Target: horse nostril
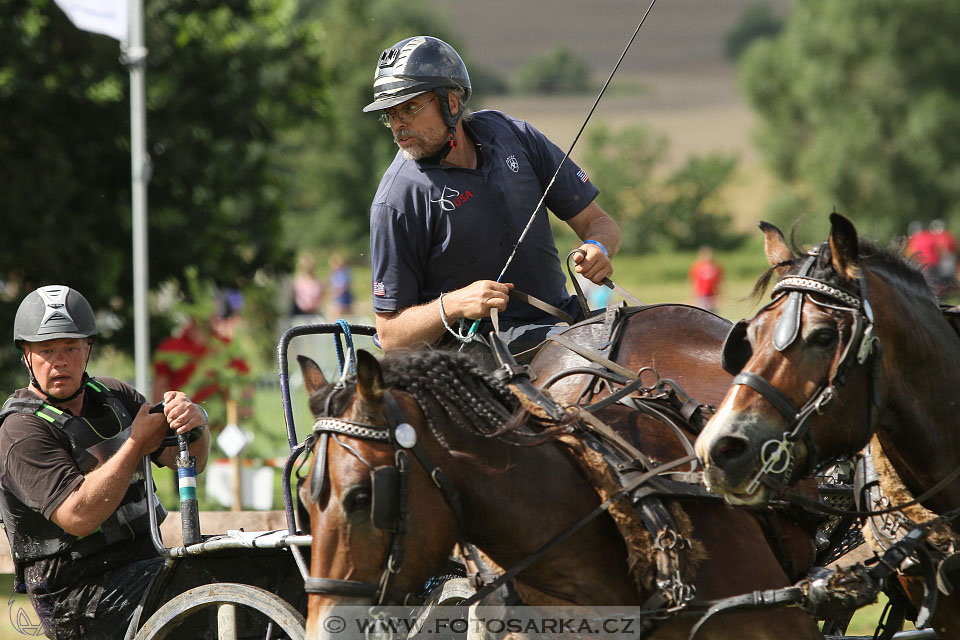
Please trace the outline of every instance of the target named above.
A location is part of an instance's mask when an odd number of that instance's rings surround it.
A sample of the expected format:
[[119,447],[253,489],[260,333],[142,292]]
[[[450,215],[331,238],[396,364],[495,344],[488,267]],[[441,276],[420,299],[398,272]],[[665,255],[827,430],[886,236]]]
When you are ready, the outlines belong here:
[[743,460],[748,453],[749,447],[746,439],[739,436],[732,436],[728,435],[718,439],[711,448],[710,454],[712,462],[723,468],[728,468]]

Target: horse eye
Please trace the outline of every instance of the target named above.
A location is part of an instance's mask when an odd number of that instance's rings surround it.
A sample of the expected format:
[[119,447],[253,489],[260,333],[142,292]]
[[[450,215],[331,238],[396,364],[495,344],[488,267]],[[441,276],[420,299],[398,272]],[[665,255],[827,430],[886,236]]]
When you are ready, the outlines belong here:
[[350,490],[344,497],[342,502],[346,511],[349,513],[370,509],[372,501],[372,494],[370,489],[366,487],[360,487]]
[[809,346],[817,348],[828,348],[834,345],[838,337],[838,331],[834,328],[823,327],[814,331],[805,339]]

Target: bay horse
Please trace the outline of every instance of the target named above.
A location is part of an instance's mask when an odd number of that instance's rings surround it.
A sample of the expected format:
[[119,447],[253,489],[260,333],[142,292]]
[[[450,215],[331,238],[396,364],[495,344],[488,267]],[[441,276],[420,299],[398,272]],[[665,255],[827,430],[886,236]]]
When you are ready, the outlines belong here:
[[[538,435],[524,422],[512,423],[517,398],[465,356],[430,349],[385,357],[382,363],[362,349],[357,355],[356,378],[330,385],[312,359],[299,357],[318,436],[309,477],[298,496],[309,509],[312,543],[310,567],[307,638],[335,638],[325,620],[335,617],[341,607],[381,601],[402,602],[441,570],[456,542],[472,542],[503,568],[514,566],[598,507],[602,500],[563,446],[553,438],[535,445]],[[528,604],[639,607],[650,595],[654,587],[630,574],[627,547],[610,516],[603,513],[521,572],[513,582]],[[717,502],[683,505],[706,555],[692,580],[698,598],[713,599],[790,584],[752,515]],[[728,639],[757,638],[821,638],[815,620],[798,608],[731,613],[706,626],[698,638]],[[641,442],[660,440],[650,455],[681,456],[684,449],[678,444],[669,452],[660,422],[658,432],[645,426],[647,419],[624,407],[611,406],[598,415],[610,425],[614,417]],[[655,638],[685,638],[697,617],[672,617],[656,630]],[[385,495],[400,495],[401,519],[384,525]],[[409,470],[406,490],[395,492],[397,474]]]
[[[960,386],[960,341],[918,269],[898,255],[859,238],[853,223],[833,212],[828,242],[803,255],[795,255],[776,226],[761,221],[770,268],[757,283],[758,294],[774,277],[773,300],[749,320],[736,324],[724,347],[724,363],[737,377],[698,440],[695,449],[706,467],[707,484],[734,504],[760,505],[774,494],[775,481],[790,484],[823,463],[860,451],[874,436],[907,490],[917,497],[944,480],[948,485],[923,499],[923,507],[942,515],[960,506],[960,484],[954,471],[960,467],[960,416],[956,391]],[[942,598],[930,622],[941,638],[960,638],[960,600],[955,593],[948,600]],[[900,578],[917,607],[920,594],[916,581]]]

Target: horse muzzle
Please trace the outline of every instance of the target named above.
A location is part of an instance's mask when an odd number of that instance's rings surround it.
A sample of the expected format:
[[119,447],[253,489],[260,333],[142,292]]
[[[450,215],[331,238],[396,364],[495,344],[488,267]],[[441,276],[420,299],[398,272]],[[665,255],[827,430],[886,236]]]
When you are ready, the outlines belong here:
[[[708,423],[696,442],[696,451],[705,467],[705,478],[708,488],[715,493],[722,494],[728,503],[738,505],[756,505],[765,503],[768,489],[757,481],[766,447],[768,456],[770,447],[765,444],[773,439],[780,441],[783,437],[782,425],[769,423],[761,415],[753,413],[733,413],[722,409]],[[788,463],[767,470],[774,475],[787,471]]]

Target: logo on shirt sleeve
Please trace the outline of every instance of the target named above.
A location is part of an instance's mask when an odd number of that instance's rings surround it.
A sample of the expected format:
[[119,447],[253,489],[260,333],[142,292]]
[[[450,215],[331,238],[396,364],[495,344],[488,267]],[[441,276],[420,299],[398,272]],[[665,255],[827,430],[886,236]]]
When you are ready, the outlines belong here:
[[381,281],[373,281],[373,295],[375,296],[382,297],[386,295],[386,291],[384,283]]
[[589,177],[581,168],[576,174],[582,183],[585,183],[589,181]]

